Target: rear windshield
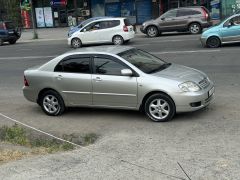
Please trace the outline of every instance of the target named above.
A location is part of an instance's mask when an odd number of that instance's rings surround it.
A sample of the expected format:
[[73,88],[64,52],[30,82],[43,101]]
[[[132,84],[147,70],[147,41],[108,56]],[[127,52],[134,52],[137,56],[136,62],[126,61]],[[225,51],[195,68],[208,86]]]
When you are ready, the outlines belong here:
[[15,29],[15,27],[13,23],[11,22],[5,22],[5,25],[7,29]]
[[128,19],[124,19],[124,22],[125,26],[131,26],[131,24],[129,20]]

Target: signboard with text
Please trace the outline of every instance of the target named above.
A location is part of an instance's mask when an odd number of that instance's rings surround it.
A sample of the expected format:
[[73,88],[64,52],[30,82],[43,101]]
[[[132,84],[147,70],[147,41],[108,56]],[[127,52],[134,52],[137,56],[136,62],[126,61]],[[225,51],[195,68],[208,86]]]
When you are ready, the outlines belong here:
[[50,5],[55,7],[60,6],[66,6],[67,4],[67,0],[51,0],[50,3]]

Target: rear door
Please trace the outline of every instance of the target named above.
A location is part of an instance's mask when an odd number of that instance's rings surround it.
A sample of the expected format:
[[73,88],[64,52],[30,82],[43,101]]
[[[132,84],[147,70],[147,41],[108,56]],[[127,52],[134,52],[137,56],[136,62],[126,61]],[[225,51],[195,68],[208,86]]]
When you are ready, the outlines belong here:
[[92,85],[91,78],[92,80],[91,67],[91,63],[90,56],[86,55],[75,55],[64,58],[56,67],[55,66],[54,81],[57,87],[57,90],[60,91],[64,98],[65,99],[72,105],[92,105]]
[[189,8],[187,9],[182,8],[178,10],[177,15],[177,19],[176,17],[177,23],[176,21],[177,25],[177,28],[180,29],[185,29],[187,28],[190,21],[194,19],[201,18],[201,12],[199,11],[194,10]]

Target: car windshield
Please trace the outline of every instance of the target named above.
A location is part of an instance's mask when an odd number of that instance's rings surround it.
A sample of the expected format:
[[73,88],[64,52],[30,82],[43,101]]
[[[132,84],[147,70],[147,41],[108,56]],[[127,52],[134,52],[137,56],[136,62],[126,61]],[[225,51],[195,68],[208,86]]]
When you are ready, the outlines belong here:
[[126,60],[145,73],[149,74],[157,72],[162,70],[166,68],[171,65],[170,63],[166,63],[166,62],[144,51],[137,49],[133,49],[117,54],[121,57]]

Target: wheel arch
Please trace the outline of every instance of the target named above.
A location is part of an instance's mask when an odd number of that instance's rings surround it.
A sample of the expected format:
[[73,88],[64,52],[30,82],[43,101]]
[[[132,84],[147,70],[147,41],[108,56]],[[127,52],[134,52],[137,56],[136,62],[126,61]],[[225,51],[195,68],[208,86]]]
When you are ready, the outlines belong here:
[[198,21],[191,21],[193,22],[189,22],[187,26],[189,30],[191,24],[197,23],[196,24],[200,25],[200,26],[202,30],[202,26],[200,22]]
[[119,36],[123,38],[123,40],[124,40],[123,36],[119,34],[114,34],[112,37],[112,43],[115,36]]
[[57,93],[61,96],[64,103],[65,105],[65,102],[63,96],[60,94],[62,93],[60,93],[56,90],[53,88],[47,87],[49,88],[45,88],[39,91],[37,98],[37,103],[40,104],[39,99],[40,101],[40,99],[44,92],[45,93],[47,91],[51,90],[56,92]]
[[176,111],[176,105],[174,100],[168,93],[161,90],[153,90],[155,91],[151,91],[146,94],[145,95],[142,100],[141,103],[140,108],[139,106],[139,110],[143,111],[145,107],[144,106],[144,105],[149,97],[153,95],[154,94],[159,94],[159,93],[163,94],[167,96],[173,101],[175,108]]
[[156,27],[158,31],[158,34],[160,32],[160,28],[155,24],[149,24],[146,28],[146,32],[148,28],[152,26]]

